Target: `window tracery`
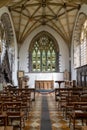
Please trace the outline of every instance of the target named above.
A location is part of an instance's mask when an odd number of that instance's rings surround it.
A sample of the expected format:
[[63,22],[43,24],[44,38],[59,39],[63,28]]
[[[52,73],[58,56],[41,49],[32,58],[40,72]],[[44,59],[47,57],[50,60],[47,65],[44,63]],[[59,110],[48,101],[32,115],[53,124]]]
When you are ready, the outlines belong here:
[[81,45],[81,66],[86,65],[87,63],[87,20],[86,20],[83,25],[82,27],[80,40],[81,44],[80,47]]
[[42,33],[38,34],[32,42],[29,49],[29,55],[30,59],[28,60],[30,60],[29,64],[29,68],[30,72],[55,72],[59,71],[59,50],[57,42],[56,44],[56,39],[55,41],[53,37],[46,32],[40,32]]
[[77,68],[82,66],[87,65],[87,20],[85,15],[83,14],[82,13],[78,19],[78,24],[77,25],[79,26],[76,26],[76,31],[79,32],[75,35],[79,35],[74,38],[74,68]]

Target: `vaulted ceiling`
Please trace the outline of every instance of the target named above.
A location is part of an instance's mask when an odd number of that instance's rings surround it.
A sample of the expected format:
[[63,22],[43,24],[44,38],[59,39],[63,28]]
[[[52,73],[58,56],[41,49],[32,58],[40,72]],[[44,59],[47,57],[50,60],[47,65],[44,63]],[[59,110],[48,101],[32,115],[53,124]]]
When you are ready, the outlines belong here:
[[[7,6],[11,14],[13,21],[17,38],[17,42],[19,43],[23,43],[24,41],[31,32],[35,29],[41,26],[46,27],[44,26],[48,26],[55,30],[64,40],[68,45],[70,45],[72,37],[73,30],[75,22],[76,17],[78,12],[80,8],[83,3],[87,3],[87,1],[85,0],[7,0],[6,6]],[[6,0],[2,0],[5,1],[6,1]],[[9,1],[9,5],[8,3]]]

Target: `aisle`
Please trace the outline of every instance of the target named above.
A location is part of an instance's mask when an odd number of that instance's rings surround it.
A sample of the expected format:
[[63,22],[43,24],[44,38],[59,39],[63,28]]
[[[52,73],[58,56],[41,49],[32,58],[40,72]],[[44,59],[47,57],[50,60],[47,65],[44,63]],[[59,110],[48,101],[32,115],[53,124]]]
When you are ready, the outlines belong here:
[[40,130],[52,130],[51,121],[49,112],[49,108],[48,104],[47,95],[44,96],[43,94],[42,99],[42,104],[41,109],[42,107],[41,112],[41,121]]
[[32,107],[33,107],[32,110],[29,115],[29,120],[27,120],[25,126],[24,130],[70,130],[68,126],[68,121],[66,121],[63,117],[61,112],[59,111],[58,113],[57,106],[57,105],[54,99],[54,96],[49,94],[50,95],[38,95],[36,98],[36,100]]

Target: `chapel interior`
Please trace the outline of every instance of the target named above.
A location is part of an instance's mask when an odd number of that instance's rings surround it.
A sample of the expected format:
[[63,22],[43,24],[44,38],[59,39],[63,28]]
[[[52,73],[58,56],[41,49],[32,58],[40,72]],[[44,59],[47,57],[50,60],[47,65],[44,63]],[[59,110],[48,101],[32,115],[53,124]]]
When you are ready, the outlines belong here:
[[87,0],[0,0],[0,130],[87,130]]

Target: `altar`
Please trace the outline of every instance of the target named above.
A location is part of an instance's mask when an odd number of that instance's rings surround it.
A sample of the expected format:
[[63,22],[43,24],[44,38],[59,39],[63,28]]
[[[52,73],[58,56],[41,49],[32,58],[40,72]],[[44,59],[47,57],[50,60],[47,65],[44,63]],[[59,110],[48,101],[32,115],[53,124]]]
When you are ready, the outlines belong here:
[[40,89],[41,91],[41,89],[45,90],[49,90],[54,88],[54,80],[35,80],[35,89]]

